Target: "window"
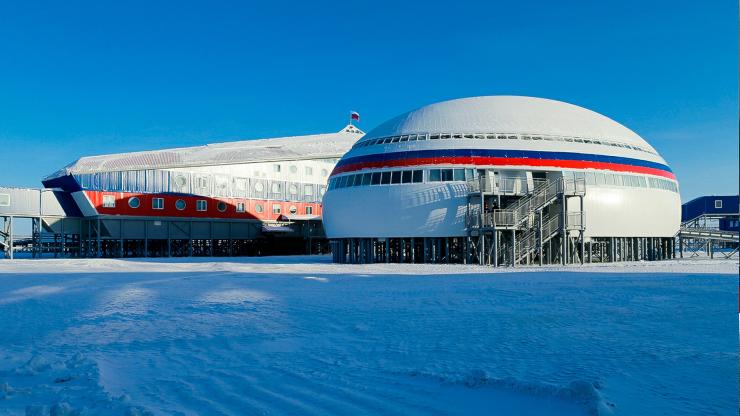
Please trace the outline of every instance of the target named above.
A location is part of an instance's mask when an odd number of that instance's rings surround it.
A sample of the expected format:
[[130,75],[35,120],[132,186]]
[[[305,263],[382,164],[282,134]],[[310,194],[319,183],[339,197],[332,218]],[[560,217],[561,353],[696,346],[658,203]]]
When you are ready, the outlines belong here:
[[128,200],[128,204],[131,208],[135,209],[139,207],[140,205],[140,199],[137,197],[130,197]]
[[243,202],[238,202],[236,205],[236,212],[241,213],[245,212],[245,203]]
[[324,177],[328,176],[328,170],[326,169],[322,169],[321,172],[321,176]]
[[413,173],[413,182],[416,183],[422,183],[423,181],[423,170],[414,170]]
[[401,171],[393,171],[391,174],[391,183],[393,184],[397,184],[401,183]]
[[196,186],[199,188],[203,189],[208,187],[208,178],[205,176],[200,176],[196,177]]
[[597,172],[595,173],[596,177],[596,184],[602,186],[606,184],[606,177],[604,173],[600,172]]
[[312,176],[313,174],[313,168],[309,166],[306,166],[305,169],[305,174],[308,176]]
[[441,174],[439,169],[433,169],[429,171],[429,181],[432,182],[437,182],[441,181]]
[[181,211],[185,209],[186,207],[186,202],[182,199],[178,199],[175,204],[176,209]]
[[297,185],[293,184],[290,184],[289,187],[289,193],[290,195],[296,197],[298,192]]
[[115,208],[115,196],[113,195],[103,195],[103,207],[106,208]]
[[0,194],[0,206],[10,206],[10,195],[8,194]]
[[362,175],[362,185],[365,186],[369,185],[371,181],[371,178],[372,174],[370,173],[366,173]]
[[356,174],[358,175],[354,175],[354,179],[353,186],[360,186],[362,183],[362,174]]
[[265,210],[264,209],[262,205],[262,204],[256,204],[255,206],[255,210],[257,213],[261,213]]
[[391,176],[391,172],[387,171],[385,172],[381,172],[381,184],[385,185],[386,184],[390,184]]
[[292,214],[296,214],[297,213],[297,209],[296,206],[291,205],[289,208],[289,212]]
[[714,208],[717,209],[722,209],[723,205],[723,201],[721,200],[715,200],[714,203]]
[[273,214],[281,214],[281,205],[279,204],[273,204],[272,206],[272,210]]
[[455,169],[453,174],[454,178],[452,178],[456,181],[465,181],[465,170],[463,169]]
[[159,210],[165,209],[164,208],[164,199],[162,198],[153,198],[152,201],[152,209]]
[[225,212],[227,208],[227,204],[225,202],[221,201],[220,200],[217,204],[217,210],[220,212]]
[[281,165],[279,164],[274,164],[273,167],[273,171],[276,173],[280,173],[281,171]]
[[313,196],[314,194],[313,185],[307,184],[308,185],[304,185],[304,195],[307,196]]
[[408,170],[402,172],[402,183],[411,183],[412,179],[412,171]]
[[371,181],[371,185],[379,185],[381,181],[381,173],[379,172],[373,172],[372,174]]
[[280,182],[273,182],[271,187],[272,191],[272,193],[276,193],[277,194],[281,192],[282,191],[282,187]]
[[179,174],[175,176],[175,180],[174,181],[177,187],[180,188],[184,187],[187,183],[187,180],[185,176],[181,174]]
[[245,178],[234,178],[234,188],[236,192],[234,192],[240,196],[246,196],[247,186],[247,179]]
[[206,211],[207,209],[207,201],[205,200],[197,200],[196,203],[196,210],[199,211]]
[[452,181],[453,179],[453,170],[451,169],[442,169],[441,172],[442,181]]
[[296,167],[298,166],[292,165],[289,167],[290,173],[294,174],[297,173],[298,168]]
[[259,193],[260,193],[264,190],[264,186],[262,182],[256,182],[254,185],[254,190]]
[[305,213],[308,215],[312,215],[313,213],[313,207],[311,206],[306,206],[305,209]]

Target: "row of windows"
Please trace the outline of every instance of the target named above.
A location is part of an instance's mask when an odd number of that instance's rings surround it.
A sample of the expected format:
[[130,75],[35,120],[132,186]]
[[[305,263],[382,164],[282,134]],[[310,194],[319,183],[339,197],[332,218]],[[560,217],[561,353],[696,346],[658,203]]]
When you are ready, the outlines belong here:
[[563,174],[566,179],[585,180],[586,186],[617,186],[661,189],[678,193],[678,185],[674,181],[658,178],[634,175],[603,172],[598,172],[588,171],[584,172],[580,171],[564,171]]
[[226,174],[213,174],[177,171],[155,170],[139,170],[135,171],[117,171],[75,175],[76,179],[83,189],[90,189],[117,192],[148,193],[172,193],[189,194],[213,197],[226,197],[308,202],[320,202],[326,188],[324,184],[314,183],[308,183],[256,178],[238,177]]
[[532,135],[502,134],[498,133],[476,134],[447,133],[445,134],[414,134],[384,137],[362,141],[355,144],[352,149],[375,145],[415,141],[449,139],[485,139],[508,140],[532,140],[557,141],[572,142],[626,148],[652,154],[657,154],[649,149],[629,144],[614,141],[598,139],[591,139],[576,137],[541,135]]
[[[467,181],[473,179],[476,173],[474,169],[467,169],[439,168],[441,169],[415,170],[402,170],[362,173],[346,175],[332,178],[329,183],[329,190],[333,189],[357,186],[420,183],[427,182],[440,182]],[[673,181],[657,178],[623,174],[590,171],[586,172],[566,171],[562,173],[567,180],[580,179],[585,181],[586,185],[638,187],[662,189],[678,193],[677,184]]]
[[[425,170],[418,169],[416,170],[402,170],[364,173],[349,175],[332,178],[329,183],[329,189],[343,188],[357,186],[420,183],[424,183]],[[439,182],[462,181],[471,180],[475,174],[475,169],[458,169],[446,168],[444,169],[432,169],[426,170],[427,182]]]
[[[103,195],[103,208],[116,208],[116,200],[114,195]],[[152,209],[157,210],[164,210],[164,198],[152,198]],[[141,200],[137,197],[129,197],[127,203],[130,208],[137,209],[141,206]],[[196,211],[202,212],[206,212],[208,208],[207,200],[196,200]],[[180,211],[184,210],[188,207],[186,201],[178,198],[175,202],[175,208]],[[237,202],[235,206],[235,212],[240,213],[246,212],[246,204],[243,202]],[[227,211],[228,205],[222,201],[218,201],[215,208],[222,213]],[[273,204],[272,207],[273,214],[280,214],[282,209],[281,204]],[[259,203],[255,205],[255,212],[260,213],[264,212],[264,206]],[[313,206],[305,206],[305,214],[309,215],[313,214]],[[293,204],[289,207],[289,211],[292,215],[297,213],[297,209]]]
[[[313,167],[309,166],[304,166],[304,174],[307,176],[313,176]],[[290,165],[288,169],[291,174],[297,174],[299,168],[295,165]],[[273,171],[276,173],[280,173],[282,170],[282,164],[273,164]],[[321,169],[320,173],[322,177],[328,176],[328,169]]]

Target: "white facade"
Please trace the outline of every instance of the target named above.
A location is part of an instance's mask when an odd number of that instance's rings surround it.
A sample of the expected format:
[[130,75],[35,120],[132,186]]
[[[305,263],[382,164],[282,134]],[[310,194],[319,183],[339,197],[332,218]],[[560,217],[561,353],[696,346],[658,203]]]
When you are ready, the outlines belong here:
[[[468,186],[466,180],[483,172],[494,173],[502,184],[507,177],[530,178],[534,175],[583,179],[586,184],[584,207],[587,237],[667,237],[675,235],[679,228],[681,204],[676,180],[663,158],[644,140],[631,130],[602,115],[580,107],[556,101],[530,97],[494,96],[459,99],[430,105],[399,116],[381,125],[366,135],[342,158],[332,174],[329,189],[324,198],[324,224],[328,238],[459,237],[467,235],[465,218],[468,208]],[[382,183],[382,172],[423,170],[422,182],[401,180]],[[381,183],[373,184],[373,173],[381,173]],[[569,204],[569,211],[581,209]]]

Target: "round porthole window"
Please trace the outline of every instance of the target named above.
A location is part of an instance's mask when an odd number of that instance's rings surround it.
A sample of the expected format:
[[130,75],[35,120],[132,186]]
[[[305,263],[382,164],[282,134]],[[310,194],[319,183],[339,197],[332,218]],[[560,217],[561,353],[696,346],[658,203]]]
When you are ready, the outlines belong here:
[[263,211],[263,206],[260,204],[256,204],[255,207],[255,211],[258,213],[262,213]]
[[227,204],[225,202],[221,201],[220,200],[217,204],[217,210],[220,212],[225,212],[227,208]]
[[135,209],[139,207],[140,205],[140,199],[137,197],[132,197],[128,199],[128,204],[130,207]]
[[293,174],[297,173],[297,166],[293,165],[291,165],[289,169],[290,169],[290,173],[294,173]]
[[290,206],[289,208],[289,212],[292,214],[296,214],[297,213],[297,209],[296,206]]
[[187,181],[184,175],[177,175],[175,178],[175,182],[178,187],[182,187],[185,186]]
[[176,209],[181,211],[185,209],[186,207],[186,203],[184,200],[180,199],[178,199],[175,204]]

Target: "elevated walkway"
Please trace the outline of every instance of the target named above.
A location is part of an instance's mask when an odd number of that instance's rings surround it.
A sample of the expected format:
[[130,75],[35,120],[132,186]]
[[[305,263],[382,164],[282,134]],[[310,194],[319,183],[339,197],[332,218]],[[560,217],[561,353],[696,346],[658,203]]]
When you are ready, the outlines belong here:
[[[714,258],[715,253],[719,253],[725,258],[730,258],[736,254],[738,250],[740,239],[740,233],[733,231],[729,231],[712,228],[700,227],[696,225],[700,223],[697,219],[692,219],[682,225],[677,235],[679,252],[680,257],[683,258],[685,252],[690,253],[690,257],[698,257],[700,252],[705,252],[710,258]],[[723,246],[728,250],[722,251],[717,250]]]

